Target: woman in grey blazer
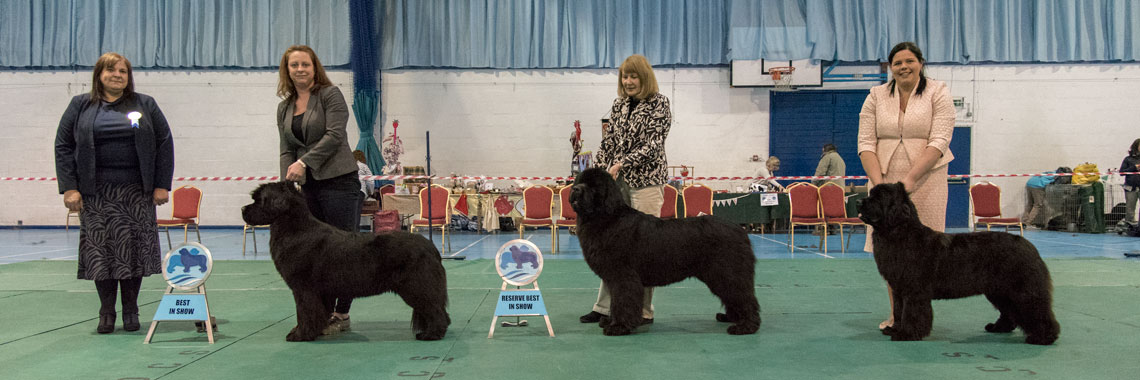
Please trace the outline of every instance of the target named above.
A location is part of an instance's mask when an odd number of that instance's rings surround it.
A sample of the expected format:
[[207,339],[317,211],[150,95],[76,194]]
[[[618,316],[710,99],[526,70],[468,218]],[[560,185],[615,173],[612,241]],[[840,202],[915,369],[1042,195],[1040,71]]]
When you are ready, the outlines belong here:
[[[286,180],[300,183],[310,210],[317,219],[346,231],[358,231],[363,198],[355,160],[347,141],[346,128],[349,112],[341,91],[331,83],[314,51],[309,46],[295,45],[287,49],[282,57],[279,70],[278,96],[283,98],[277,109],[277,123],[280,139],[280,164],[282,177]],[[332,334],[349,329],[349,310],[352,298],[337,299],[325,334]]]

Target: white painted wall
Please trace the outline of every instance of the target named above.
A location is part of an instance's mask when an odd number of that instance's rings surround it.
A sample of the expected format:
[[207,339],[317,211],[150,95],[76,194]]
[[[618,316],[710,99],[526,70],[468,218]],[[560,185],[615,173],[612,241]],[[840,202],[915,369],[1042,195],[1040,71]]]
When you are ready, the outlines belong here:
[[[226,176],[259,176],[278,175],[278,138],[274,114],[279,99],[275,96],[277,72],[179,71],[135,71],[136,91],[150,95],[155,98],[170,124],[175,142],[175,177]],[[72,96],[90,91],[91,71],[76,72],[0,72],[0,101],[10,112],[0,122],[0,177],[55,177],[54,138],[60,118]],[[25,225],[63,225],[66,213],[56,182],[24,182],[0,181],[0,225],[15,225],[20,220]],[[253,182],[176,182],[175,187],[188,184],[198,187],[204,192],[201,222],[205,225],[242,225],[239,208],[250,201],[248,194],[257,184]],[[330,79],[342,89],[351,105],[352,81],[350,72],[329,72]],[[359,134],[355,121],[349,118],[349,139],[355,144]],[[158,208],[158,216],[169,216],[171,211],[169,204]]]
[[[967,103],[972,103],[973,118],[966,118],[963,111],[959,115],[960,124],[972,126],[972,155],[971,172],[976,173],[1032,173],[1055,169],[1060,166],[1074,167],[1085,162],[1096,163],[1101,172],[1118,169],[1132,141],[1140,137],[1140,109],[1137,102],[1140,97],[1140,64],[1084,64],[1080,65],[1006,65],[931,67],[928,75],[951,82],[953,96],[964,96]],[[1021,215],[1023,210],[1025,178],[996,178],[989,180],[1002,187],[1003,215]],[[1106,210],[1123,200],[1120,176],[1111,176],[1106,189],[1105,202]]]
[[[431,130],[432,165],[436,174],[507,176],[567,176],[571,148],[568,140],[574,120],[582,120],[585,149],[596,149],[600,136],[600,122],[616,94],[617,76],[615,70],[400,70],[383,73],[383,134],[391,133],[391,122],[398,119],[405,148],[404,165],[425,165],[425,131]],[[1140,65],[1132,64],[928,66],[928,76],[950,82],[954,96],[963,96],[973,111],[968,119],[962,111],[959,123],[973,126],[973,173],[1018,173],[1035,172],[1091,161],[1104,169],[1117,167],[1131,141],[1140,136],[1135,125],[1140,118]],[[136,90],[155,96],[172,126],[176,150],[176,177],[277,175],[277,136],[274,122],[276,73],[239,71],[136,71]],[[693,165],[698,176],[749,176],[757,169],[749,156],[767,156],[769,104],[767,88],[730,88],[728,68],[656,69],[661,91],[673,101],[674,123],[666,145],[670,165]],[[54,176],[53,145],[55,129],[70,97],[89,90],[90,71],[74,72],[0,72],[0,102],[9,110],[0,124],[0,177]],[[0,181],[0,225],[62,225],[66,213],[54,182]],[[205,191],[202,222],[206,225],[241,225],[240,210],[255,182],[191,182]],[[1000,179],[1006,215],[1020,215],[1024,179]],[[352,94],[350,72],[329,72],[345,94]],[[877,66],[840,66],[833,73],[877,73]],[[870,87],[870,83],[828,83],[825,89]],[[730,189],[743,182],[713,182],[712,187]],[[353,147],[357,139],[355,121],[350,119],[349,134]],[[168,215],[170,206],[163,206],[158,215]]]

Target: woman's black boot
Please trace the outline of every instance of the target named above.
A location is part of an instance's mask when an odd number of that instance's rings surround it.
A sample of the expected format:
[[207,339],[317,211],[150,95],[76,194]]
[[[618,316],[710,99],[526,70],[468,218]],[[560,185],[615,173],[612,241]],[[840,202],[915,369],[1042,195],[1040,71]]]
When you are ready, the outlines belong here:
[[101,306],[99,314],[99,323],[96,331],[101,334],[107,334],[113,332],[115,328],[114,325],[116,321],[115,303],[117,294],[118,286],[117,280],[96,280],[95,283],[101,302]]
[[112,313],[108,314],[100,314],[98,327],[97,328],[97,332],[100,334],[105,334],[112,333],[115,328],[116,317],[117,317],[116,313]]
[[124,330],[131,332],[139,330],[140,326],[138,312],[138,297],[141,285],[142,278],[135,278],[126,280],[119,280],[122,298],[123,326]]
[[124,330],[130,332],[137,331],[140,329],[139,314],[124,314],[123,322],[123,326]]

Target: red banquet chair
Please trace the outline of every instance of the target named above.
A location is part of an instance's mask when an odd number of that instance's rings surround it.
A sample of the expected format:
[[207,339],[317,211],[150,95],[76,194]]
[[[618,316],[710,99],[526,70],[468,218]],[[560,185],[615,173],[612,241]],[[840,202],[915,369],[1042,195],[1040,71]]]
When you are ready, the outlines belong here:
[[[555,221],[555,230],[561,227],[573,228],[576,227],[576,213],[570,204],[570,197],[572,190],[572,186],[569,185],[559,188],[560,208],[560,214],[558,220]],[[556,232],[555,237],[555,252],[557,252],[558,245],[557,240],[558,235]]]
[[396,194],[396,189],[395,185],[389,183],[382,186],[377,189],[375,195],[376,200],[380,209],[384,209],[382,204],[383,200],[383,196],[387,194]]
[[796,183],[787,187],[790,201],[789,232],[789,250],[793,252],[795,247],[794,240],[794,230],[797,225],[814,225],[823,226],[823,233],[820,241],[825,253],[827,250],[827,224],[822,212],[822,208],[819,197],[819,192],[817,187],[808,183]]
[[713,215],[713,190],[702,184],[694,184],[686,186],[682,189],[684,214],[684,217],[695,217],[702,214]]
[[255,256],[258,252],[257,250],[256,233],[256,229],[259,228],[268,229],[271,225],[254,225],[244,224],[242,234],[242,254],[244,258],[247,247],[247,236],[252,235],[253,243],[253,249]]
[[674,187],[666,183],[663,187],[663,196],[664,200],[660,214],[660,219],[673,219],[677,217],[677,204],[678,192]]
[[519,238],[523,239],[523,233],[526,227],[549,227],[551,231],[552,247],[552,252],[556,249],[557,239],[556,241],[557,230],[555,221],[552,217],[553,213],[553,197],[554,191],[546,186],[539,185],[527,187],[523,192],[524,207],[522,219],[518,226]]
[[856,227],[862,227],[866,236],[866,225],[860,218],[848,217],[845,199],[845,192],[842,187],[834,183],[828,182],[818,188],[821,205],[826,225],[838,225],[841,248],[841,252],[845,252],[851,240],[849,236],[844,244],[844,227],[850,227],[853,235]]
[[1024,236],[1024,227],[1020,219],[1016,217],[1002,217],[1000,201],[1000,187],[988,181],[984,181],[970,187],[969,191],[970,193],[972,206],[972,215],[971,215],[973,230],[977,231],[977,225],[981,224],[985,225],[988,231],[992,225],[1004,226],[1007,232],[1012,227],[1016,226],[1019,230],[1021,235]]
[[170,197],[172,209],[172,215],[170,219],[157,219],[157,225],[165,231],[168,242],[168,247],[172,248],[169,232],[169,227],[182,227],[184,230],[184,242],[188,240],[188,227],[194,225],[199,244],[201,240],[199,228],[200,210],[200,205],[202,198],[202,190],[190,185],[185,185],[173,190]]
[[[412,220],[410,228],[410,232],[415,232],[417,227],[428,227],[441,230],[442,238],[441,247],[445,247],[442,252],[448,252],[450,249],[450,243],[447,231],[449,229],[451,209],[450,200],[450,190],[440,185],[433,184],[430,187],[421,189],[419,193],[420,207],[420,214],[417,219]],[[430,195],[430,208],[429,205],[429,193]]]

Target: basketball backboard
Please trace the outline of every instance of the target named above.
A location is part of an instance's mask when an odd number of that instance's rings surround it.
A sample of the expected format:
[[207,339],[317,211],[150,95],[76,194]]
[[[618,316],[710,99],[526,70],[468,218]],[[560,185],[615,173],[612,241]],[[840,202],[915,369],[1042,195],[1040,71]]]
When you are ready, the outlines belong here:
[[758,59],[759,60],[732,60],[731,65],[731,87],[775,87],[775,83],[769,71],[771,67],[783,67],[790,66],[795,68],[792,78],[791,85],[795,87],[822,87],[822,67],[818,61],[806,60],[781,60],[783,61]]

